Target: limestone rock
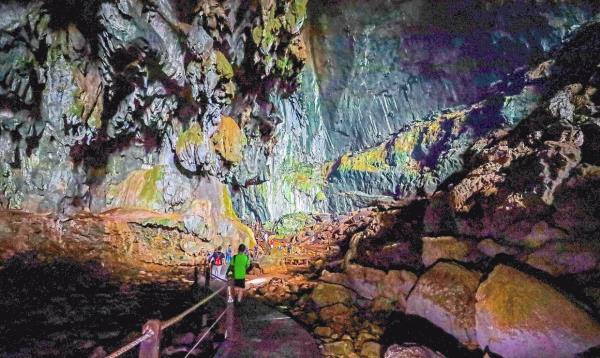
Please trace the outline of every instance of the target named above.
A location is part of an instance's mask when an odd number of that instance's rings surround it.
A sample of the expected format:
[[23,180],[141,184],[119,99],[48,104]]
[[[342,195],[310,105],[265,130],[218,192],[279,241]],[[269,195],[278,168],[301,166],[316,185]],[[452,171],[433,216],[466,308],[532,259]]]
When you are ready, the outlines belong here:
[[390,270],[386,275],[380,287],[380,294],[381,296],[393,299],[401,296],[406,297],[414,286],[417,280],[417,276],[413,273],[409,271],[403,270]]
[[592,270],[597,266],[599,254],[598,250],[586,243],[551,243],[539,249],[527,256],[525,260],[527,264],[556,276],[568,274],[574,274]]
[[532,226],[530,233],[524,238],[524,244],[530,247],[539,247],[549,241],[558,241],[566,238],[566,234],[564,231],[554,227],[551,227],[546,221],[541,221]]
[[423,264],[427,267],[429,267],[440,259],[449,259],[464,262],[468,262],[476,260],[480,255],[476,248],[476,244],[474,241],[466,239],[461,239],[450,236],[443,236],[441,237],[426,237],[422,238],[422,258]]
[[422,275],[408,298],[406,313],[420,316],[430,321],[458,339],[462,343],[470,347],[478,345],[475,328],[475,293],[479,284],[481,274],[454,263],[439,262]]
[[362,347],[360,353],[361,357],[370,358],[377,358],[381,357],[382,347],[379,343],[373,342],[365,342]]
[[514,255],[518,253],[518,249],[513,247],[505,246],[499,244],[492,239],[488,239],[481,240],[477,245],[478,250],[487,256],[491,257],[495,257],[496,255],[501,254]]
[[408,343],[400,345],[395,344],[389,347],[384,354],[384,358],[444,358],[444,356],[426,347],[414,344]]
[[323,307],[319,313],[320,318],[325,322],[343,322],[348,323],[353,311],[350,307],[340,303],[337,303],[330,306]]
[[497,265],[480,287],[476,295],[476,317],[477,339],[481,348],[488,348],[493,352],[507,358],[518,357],[569,357],[600,344],[600,325],[589,314],[549,285],[515,269],[504,265]]
[[354,351],[353,346],[351,342],[346,340],[329,343],[323,345],[323,352],[322,350],[324,356],[337,356],[346,357],[351,355]]
[[330,327],[324,326],[318,326],[320,327],[316,327],[314,330],[315,335],[322,337],[330,337],[333,333],[332,329]]
[[368,299],[373,299],[379,295],[379,286],[381,282],[383,282],[386,275],[383,271],[367,267],[352,264],[346,268],[347,282],[349,288],[356,292],[361,296]]
[[319,308],[333,305],[339,303],[349,305],[354,301],[354,296],[352,292],[346,288],[342,286],[334,284],[323,283],[319,283],[314,289],[310,296],[312,300]]

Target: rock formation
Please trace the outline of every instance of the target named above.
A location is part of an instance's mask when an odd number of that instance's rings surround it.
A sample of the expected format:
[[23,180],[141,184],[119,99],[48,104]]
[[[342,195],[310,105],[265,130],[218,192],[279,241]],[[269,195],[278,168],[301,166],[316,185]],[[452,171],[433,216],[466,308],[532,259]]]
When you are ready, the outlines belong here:
[[[0,3],[0,280],[10,288],[12,279],[2,275],[5,261],[18,272],[21,254],[42,261],[61,257],[80,263],[93,261],[127,284],[133,268],[163,270],[196,265],[216,246],[244,243],[268,253],[251,273],[270,275],[263,286],[251,288],[251,295],[285,310],[310,328],[326,356],[347,357],[552,357],[593,356],[600,347],[600,235],[600,23],[597,18],[600,4],[589,1],[457,1],[451,5],[431,0],[398,1],[216,0],[204,1],[142,0],[7,0]],[[174,336],[169,356],[196,335]],[[80,351],[102,357],[104,348],[86,344]],[[16,295],[5,307],[16,307]]]

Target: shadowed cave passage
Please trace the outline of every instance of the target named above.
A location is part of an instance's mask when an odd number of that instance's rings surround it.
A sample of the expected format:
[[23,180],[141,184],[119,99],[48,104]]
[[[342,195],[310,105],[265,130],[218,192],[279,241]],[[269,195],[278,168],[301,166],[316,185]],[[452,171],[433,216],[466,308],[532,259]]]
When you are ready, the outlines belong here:
[[[0,327],[0,355],[4,357],[77,357],[88,356],[100,347],[105,351],[110,352],[140,333],[143,324],[149,319],[167,319],[180,313],[193,303],[190,286],[179,281],[179,277],[192,278],[185,274],[164,273],[160,276],[127,282],[115,278],[98,262],[81,263],[67,259],[40,260],[37,254],[28,252],[1,262],[0,285],[2,296],[0,303],[0,314],[3,318]],[[186,333],[200,331],[202,321],[199,314],[194,314],[173,329],[166,331],[162,338],[164,343],[185,339]],[[223,306],[222,302],[213,302],[209,310],[215,310]],[[203,356],[211,356],[209,347],[205,347]],[[126,356],[137,357],[137,351]]]

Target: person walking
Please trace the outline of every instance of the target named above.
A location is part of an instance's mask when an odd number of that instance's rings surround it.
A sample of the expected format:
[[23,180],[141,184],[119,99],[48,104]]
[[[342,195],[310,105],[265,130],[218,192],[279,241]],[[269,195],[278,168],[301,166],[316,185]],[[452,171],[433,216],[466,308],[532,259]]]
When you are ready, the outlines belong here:
[[229,266],[230,263],[232,258],[232,249],[230,244],[227,248],[225,254],[226,265]]
[[222,269],[224,265],[225,255],[221,252],[222,248],[220,245],[213,253],[210,257],[209,262],[211,266],[211,273],[217,277],[221,277],[222,275]]
[[[238,253],[234,256],[233,255],[232,261],[228,268],[227,273],[233,276],[233,284],[234,294],[236,298],[236,304],[241,303],[243,296],[243,292],[245,288],[245,280],[247,271],[250,269],[251,264],[250,259],[246,253],[246,247],[244,244],[240,244],[238,249]],[[231,291],[230,293],[230,301],[231,299]]]

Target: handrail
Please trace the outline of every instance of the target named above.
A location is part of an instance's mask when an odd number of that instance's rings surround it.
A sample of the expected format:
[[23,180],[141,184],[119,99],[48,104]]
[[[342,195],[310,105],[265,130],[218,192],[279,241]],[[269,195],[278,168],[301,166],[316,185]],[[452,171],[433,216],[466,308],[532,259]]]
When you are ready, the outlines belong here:
[[226,307],[213,323],[204,333],[187,353],[184,358],[187,358],[198,345],[205,339],[208,334],[221,319],[230,307]]
[[[160,323],[160,331],[163,331],[168,328],[177,323],[201,306],[205,304],[224,290],[228,286],[223,286],[208,296],[184,311],[178,315],[171,318],[165,321]],[[118,357],[139,345],[149,338],[150,338],[159,332],[154,332],[151,329],[131,342],[121,347],[106,357],[107,358],[114,358]],[[219,316],[219,317],[215,323],[218,322],[227,309]],[[215,326],[214,322],[211,328],[207,332]]]
[[207,297],[178,315],[166,321],[161,324],[161,330],[168,328],[178,322],[192,312],[196,310],[196,309],[212,299],[213,298],[226,288],[226,286],[224,286],[219,289]]
[[139,337],[133,341],[121,347],[106,357],[107,358],[113,358],[118,357],[125,353],[134,348],[141,343],[151,337],[155,334],[154,332],[150,330],[143,335]]

